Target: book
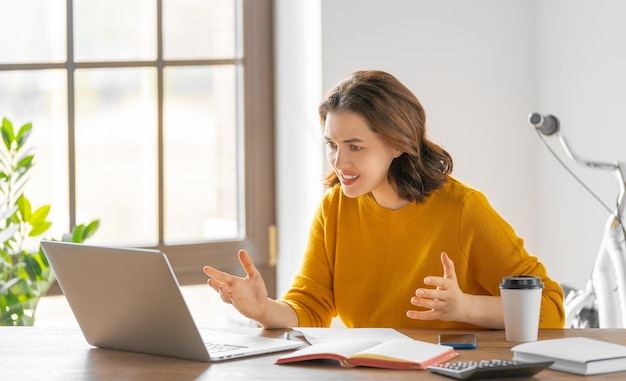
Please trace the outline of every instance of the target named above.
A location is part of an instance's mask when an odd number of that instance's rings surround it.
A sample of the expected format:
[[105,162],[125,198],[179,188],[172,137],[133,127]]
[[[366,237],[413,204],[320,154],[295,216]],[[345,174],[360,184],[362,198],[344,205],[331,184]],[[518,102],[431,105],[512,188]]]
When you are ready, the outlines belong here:
[[528,362],[551,360],[555,362],[550,369],[582,375],[590,375],[626,371],[626,346],[589,338],[579,337],[571,337],[530,342],[517,345],[510,349],[514,352],[513,359]]
[[290,332],[290,336],[301,339],[310,344],[316,344],[328,341],[335,341],[341,339],[365,338],[380,341],[385,341],[399,338],[410,339],[410,337],[401,333],[393,328],[356,328],[334,327],[327,328],[315,327],[297,327]]
[[337,363],[343,367],[355,367],[359,366],[392,369],[425,369],[430,365],[444,362],[459,354],[452,347],[415,340],[407,337],[382,341],[373,339],[350,338],[323,342],[300,349],[279,358],[275,364],[284,364],[314,360],[329,360]]

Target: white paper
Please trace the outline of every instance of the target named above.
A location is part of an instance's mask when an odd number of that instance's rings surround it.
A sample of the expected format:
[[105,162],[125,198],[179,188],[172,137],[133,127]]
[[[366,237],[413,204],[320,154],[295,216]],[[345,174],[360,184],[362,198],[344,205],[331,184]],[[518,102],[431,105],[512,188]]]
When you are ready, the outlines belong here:
[[344,328],[340,327],[328,328],[298,327],[292,329],[296,332],[300,332],[310,344],[314,344],[345,339],[356,339],[354,338],[375,340],[381,342],[401,338],[405,339],[409,337],[391,328]]

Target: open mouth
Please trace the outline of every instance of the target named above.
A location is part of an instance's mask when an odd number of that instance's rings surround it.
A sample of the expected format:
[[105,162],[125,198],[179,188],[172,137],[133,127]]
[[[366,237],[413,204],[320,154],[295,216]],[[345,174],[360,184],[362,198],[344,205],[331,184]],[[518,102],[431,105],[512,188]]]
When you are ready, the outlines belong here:
[[355,182],[360,176],[358,175],[343,175],[343,173],[340,177],[341,181],[341,183],[345,185],[349,185]]

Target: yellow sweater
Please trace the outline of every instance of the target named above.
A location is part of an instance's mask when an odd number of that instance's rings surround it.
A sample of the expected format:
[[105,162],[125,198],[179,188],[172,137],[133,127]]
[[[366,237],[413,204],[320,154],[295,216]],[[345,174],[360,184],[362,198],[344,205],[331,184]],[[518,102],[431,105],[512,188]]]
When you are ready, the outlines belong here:
[[296,311],[300,326],[329,326],[333,317],[338,316],[346,327],[441,328],[472,328],[468,323],[412,320],[406,316],[406,310],[418,308],[409,303],[417,288],[424,287],[423,279],[427,276],[443,276],[440,253],[445,251],[454,263],[460,288],[464,293],[486,295],[499,295],[499,281],[505,275],[535,275],[542,278],[544,284],[539,327],[562,327],[564,323],[563,293],[559,285],[548,277],[545,267],[524,249],[523,242],[509,225],[490,205],[482,193],[470,188],[453,178],[449,178],[445,186],[434,193],[422,204],[413,203],[399,210],[390,210],[379,206],[370,194],[354,199],[345,196],[338,184],[325,194],[312,224],[309,241],[301,269],[282,299]]

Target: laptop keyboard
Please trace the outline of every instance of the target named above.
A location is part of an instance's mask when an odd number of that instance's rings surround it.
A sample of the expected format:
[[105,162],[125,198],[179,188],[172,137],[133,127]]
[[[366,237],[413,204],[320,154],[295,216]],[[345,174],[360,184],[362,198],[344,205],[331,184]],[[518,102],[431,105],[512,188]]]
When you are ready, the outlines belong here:
[[247,348],[247,346],[237,345],[213,342],[206,342],[205,345],[207,346],[209,353],[217,353],[227,351],[244,348]]

